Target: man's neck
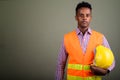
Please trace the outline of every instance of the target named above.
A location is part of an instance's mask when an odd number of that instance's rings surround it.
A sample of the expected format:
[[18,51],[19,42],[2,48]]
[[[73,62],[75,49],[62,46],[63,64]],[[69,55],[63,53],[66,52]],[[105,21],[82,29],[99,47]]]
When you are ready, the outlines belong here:
[[89,27],[85,28],[78,27],[79,29],[83,34],[84,36],[85,32],[89,29],[87,28]]

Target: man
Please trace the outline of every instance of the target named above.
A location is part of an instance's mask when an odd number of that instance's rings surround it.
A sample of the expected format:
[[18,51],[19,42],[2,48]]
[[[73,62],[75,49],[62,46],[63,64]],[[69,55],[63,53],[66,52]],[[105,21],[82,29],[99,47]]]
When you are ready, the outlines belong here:
[[93,64],[93,63],[95,52],[95,50],[96,46],[101,45],[106,46],[104,47],[110,48],[108,43],[104,35],[91,29],[89,26],[92,16],[92,9],[91,4],[90,4],[87,2],[82,2],[78,4],[76,8],[76,14],[75,18],[78,23],[77,29],[71,32],[66,34],[63,41],[60,52],[58,56],[58,60],[56,74],[56,80],[63,80],[64,78],[64,72],[66,64],[67,62],[67,80],[101,80],[101,77],[99,76],[103,76],[107,74],[113,69],[115,65],[115,60],[113,63],[108,69],[104,69],[96,66],[91,64]]

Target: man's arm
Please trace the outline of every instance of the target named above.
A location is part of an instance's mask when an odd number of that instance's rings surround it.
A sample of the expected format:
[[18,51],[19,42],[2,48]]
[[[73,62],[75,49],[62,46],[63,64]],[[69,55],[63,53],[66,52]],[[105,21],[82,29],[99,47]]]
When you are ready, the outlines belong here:
[[[103,38],[103,45],[108,48],[111,49],[107,40],[104,36]],[[113,69],[115,66],[115,59],[113,63],[108,69],[109,71],[113,70]]]
[[62,42],[62,43],[59,54],[58,53],[58,58],[56,72],[56,80],[63,80],[64,78],[64,72],[67,59],[68,55],[65,49],[64,42]]
[[[108,69],[105,69],[98,67],[94,65],[91,65],[90,67],[92,71],[95,75],[105,75],[111,71],[115,66],[115,59],[113,63]],[[106,38],[104,36],[103,39],[103,46],[104,46],[110,49],[110,47]]]

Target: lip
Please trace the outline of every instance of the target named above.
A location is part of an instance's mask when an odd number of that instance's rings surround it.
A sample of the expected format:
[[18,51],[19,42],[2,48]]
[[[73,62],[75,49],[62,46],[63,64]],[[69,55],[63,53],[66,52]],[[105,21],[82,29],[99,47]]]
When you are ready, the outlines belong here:
[[82,23],[87,23],[87,21],[82,21]]

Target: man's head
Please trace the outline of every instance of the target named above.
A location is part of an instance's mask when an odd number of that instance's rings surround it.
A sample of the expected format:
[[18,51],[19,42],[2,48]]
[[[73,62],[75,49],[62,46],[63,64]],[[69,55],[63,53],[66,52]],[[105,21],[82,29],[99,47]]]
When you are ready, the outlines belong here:
[[75,17],[78,23],[78,27],[81,28],[85,28],[86,30],[89,26],[92,16],[92,9],[91,4],[90,4],[87,2],[82,2],[78,4],[76,8],[76,16]]

